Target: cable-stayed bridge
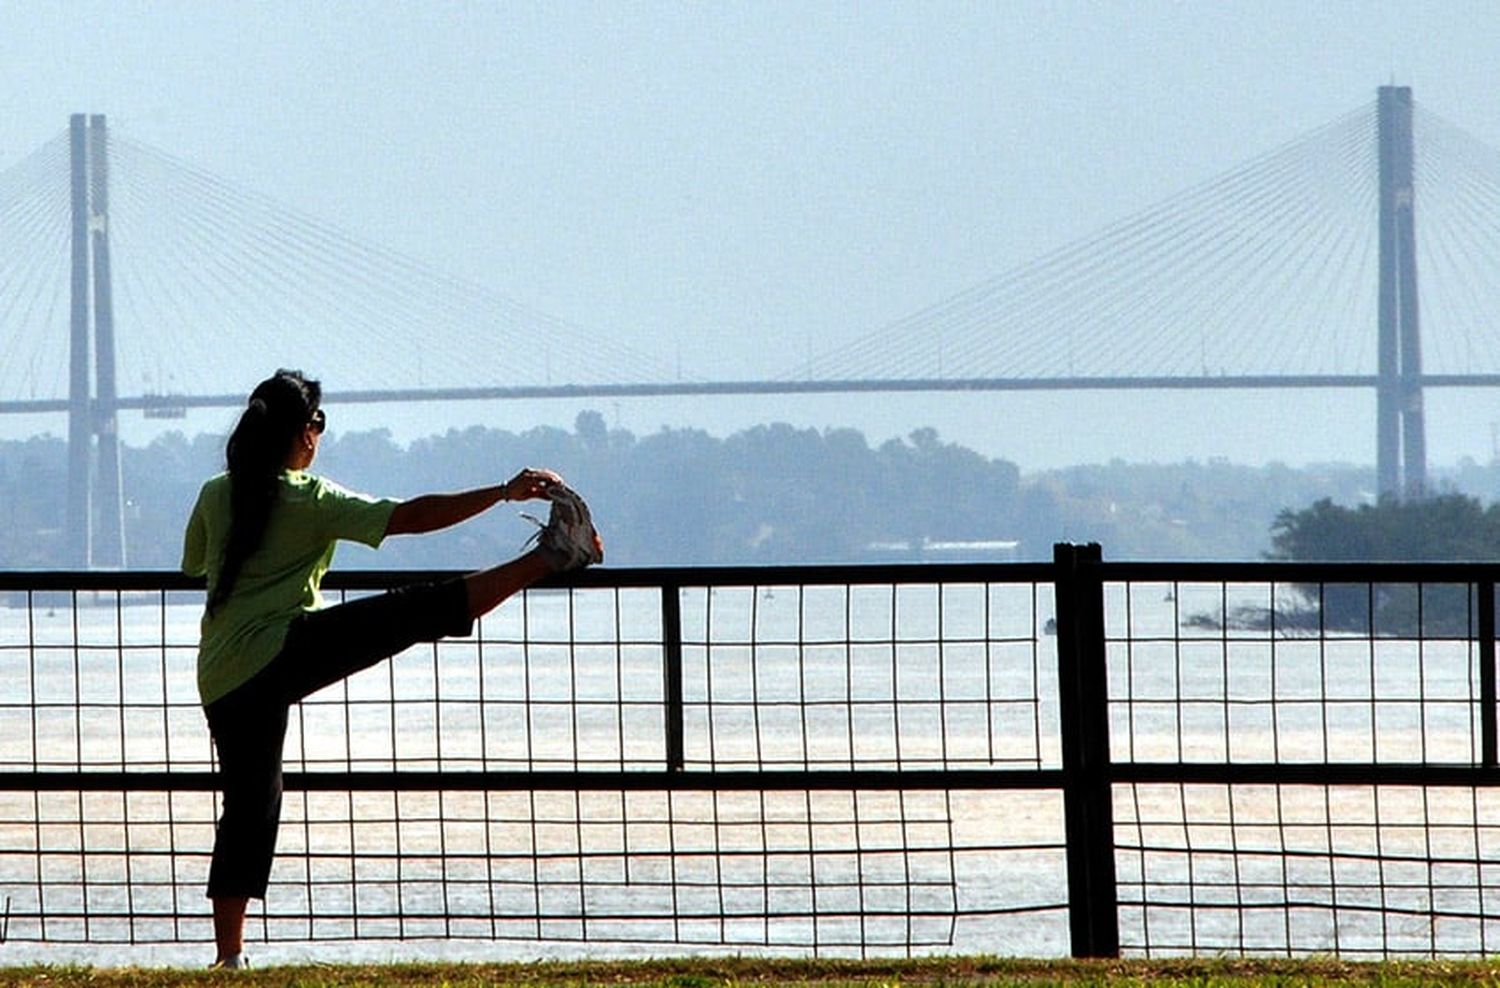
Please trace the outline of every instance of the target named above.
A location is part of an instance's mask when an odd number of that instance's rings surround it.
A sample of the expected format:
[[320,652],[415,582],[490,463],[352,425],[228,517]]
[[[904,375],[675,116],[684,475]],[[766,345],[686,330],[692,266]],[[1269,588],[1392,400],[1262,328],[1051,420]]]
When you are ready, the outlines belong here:
[[1374,101],[1151,208],[768,379],[681,381],[664,361],[388,251],[107,128],[104,118],[75,116],[66,130],[0,176],[0,412],[67,413],[70,445],[69,530],[75,564],[123,565],[117,420],[121,411],[171,417],[190,407],[239,406],[249,383],[274,366],[304,366],[344,385],[329,401],[398,401],[520,397],[1070,389],[1374,388],[1377,395],[1378,474],[1383,495],[1421,494],[1425,483],[1424,387],[1500,385],[1500,153],[1413,101],[1407,87],[1384,87]]

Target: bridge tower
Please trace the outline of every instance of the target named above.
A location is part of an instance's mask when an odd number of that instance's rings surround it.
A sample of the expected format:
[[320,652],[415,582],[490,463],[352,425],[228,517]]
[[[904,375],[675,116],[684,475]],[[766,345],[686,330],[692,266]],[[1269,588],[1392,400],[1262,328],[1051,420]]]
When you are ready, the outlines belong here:
[[117,420],[118,398],[115,374],[115,354],[109,238],[107,123],[103,115],[74,114],[70,121],[71,246],[69,414],[67,529],[69,564],[83,569],[95,565],[118,567],[125,566],[124,519]]
[[1377,434],[1377,465],[1378,491],[1381,497],[1421,498],[1426,491],[1426,458],[1416,261],[1412,110],[1411,88],[1390,86],[1378,88],[1379,235]]

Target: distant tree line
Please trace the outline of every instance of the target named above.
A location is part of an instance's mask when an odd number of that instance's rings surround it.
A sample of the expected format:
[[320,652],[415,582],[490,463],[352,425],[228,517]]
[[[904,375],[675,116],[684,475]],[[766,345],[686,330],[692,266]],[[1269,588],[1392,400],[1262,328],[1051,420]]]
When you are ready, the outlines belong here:
[[[570,429],[542,427],[516,432],[474,426],[398,445],[385,430],[328,435],[315,469],[358,491],[400,497],[498,482],[525,465],[553,466],[589,498],[607,542],[607,563],[619,565],[775,564],[1002,558],[994,543],[1014,541],[1014,559],[1045,559],[1056,541],[1099,541],[1110,559],[1251,559],[1302,551],[1296,514],[1278,515],[1289,505],[1351,503],[1367,498],[1373,472],[1361,467],[1238,466],[1221,460],[1164,465],[1115,462],[1023,475],[1016,464],[943,441],[931,428],[873,445],[857,430],[763,425],[720,438],[696,429],[667,429],[644,435],[607,427],[603,415],[585,410]],[[203,479],[223,468],[223,436],[169,434],[122,452],[130,568],[176,568],[183,521]],[[48,436],[0,443],[0,499],[8,524],[0,528],[0,567],[11,569],[63,567],[67,448],[61,439]],[[518,553],[532,528],[507,505],[453,529],[427,537],[391,539],[377,554],[354,545],[340,550],[339,567],[459,568],[480,566]]]

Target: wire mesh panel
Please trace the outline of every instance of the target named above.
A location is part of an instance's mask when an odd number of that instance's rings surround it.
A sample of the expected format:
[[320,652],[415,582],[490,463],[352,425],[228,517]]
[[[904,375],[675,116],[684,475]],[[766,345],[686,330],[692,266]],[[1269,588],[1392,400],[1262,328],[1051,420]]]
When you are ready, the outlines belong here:
[[[278,856],[265,904],[252,912],[249,938],[275,942],[395,939],[468,939],[779,948],[822,952],[903,953],[935,948],[976,950],[1021,938],[1053,953],[1066,949],[1058,800],[1017,793],[925,791],[420,791],[298,791],[287,797]],[[202,940],[211,937],[202,885],[213,840],[214,797],[209,793],[43,792],[0,796],[0,885],[6,892],[5,935],[11,941],[148,943]],[[997,835],[997,818],[1014,825]]]
[[1500,938],[1500,789],[1494,786],[1494,584],[1479,567],[1224,567],[1219,578],[1131,579],[1105,584],[1107,646],[1121,948],[1146,954],[1207,953],[1280,954],[1334,953],[1351,957],[1487,955]]
[[0,771],[117,769],[139,771],[210,768],[212,755],[196,687],[197,622],[202,609],[202,593],[155,590],[35,590],[11,592],[0,612],[0,668],[4,668],[4,683],[0,690]]
[[301,703],[290,727],[286,751],[288,769],[402,771],[658,770],[664,767],[664,649],[659,588],[615,588],[528,591],[478,621],[473,636],[416,647],[319,692]]
[[[1051,596],[1036,580],[854,583],[744,582],[743,573],[698,586],[601,572],[589,585],[528,590],[483,619],[470,637],[415,647],[310,697],[292,711],[285,748],[288,785],[276,862],[264,908],[252,914],[249,937],[278,943],[397,939],[469,939],[868,954],[991,948],[998,936],[1066,950],[1059,794],[1008,790],[982,769],[1041,770],[1057,763],[1055,659],[1045,627]],[[212,937],[203,889],[217,816],[213,752],[194,684],[200,592],[177,578],[128,574],[87,580],[113,589],[51,589],[62,577],[10,593],[0,634],[0,662],[14,672],[0,688],[0,768],[8,781],[0,796],[0,939],[21,943],[183,942]],[[401,576],[346,579],[335,598],[362,596]],[[673,765],[673,724],[685,756]]]
[[[429,937],[796,947],[897,947],[951,944],[956,907],[951,830],[944,794],[636,792],[569,792],[310,794],[299,809],[309,817],[306,847],[343,847],[345,858],[300,856],[295,842],[265,918],[267,937],[292,939]],[[346,835],[327,832],[345,815],[356,819]]]
[[1050,587],[1024,582],[806,585],[721,585],[684,589],[682,605],[686,766],[705,769],[776,768],[892,770],[1058,766],[1056,656],[1044,629],[1053,609]]
[[1473,587],[1466,582],[1299,583],[1272,582],[1133,582],[1108,585],[1106,595],[1113,753],[1121,761],[1364,763],[1369,762],[1474,763],[1480,755],[1480,653]]
[[5,898],[0,928],[6,941],[85,942],[169,942],[207,939],[208,904],[202,890],[214,837],[215,797],[211,792],[134,791],[0,792],[0,888]]
[[1145,784],[1120,787],[1116,790],[1121,936],[1130,949],[1155,955],[1188,953],[1293,954],[1330,953],[1350,958],[1491,955],[1500,945],[1500,790],[1467,787]]

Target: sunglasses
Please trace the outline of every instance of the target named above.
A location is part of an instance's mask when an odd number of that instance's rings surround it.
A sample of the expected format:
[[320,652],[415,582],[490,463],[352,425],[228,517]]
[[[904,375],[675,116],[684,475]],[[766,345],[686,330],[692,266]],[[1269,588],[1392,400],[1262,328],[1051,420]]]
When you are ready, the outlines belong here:
[[322,409],[317,409],[311,414],[308,425],[319,435],[325,431],[327,422],[326,415]]

